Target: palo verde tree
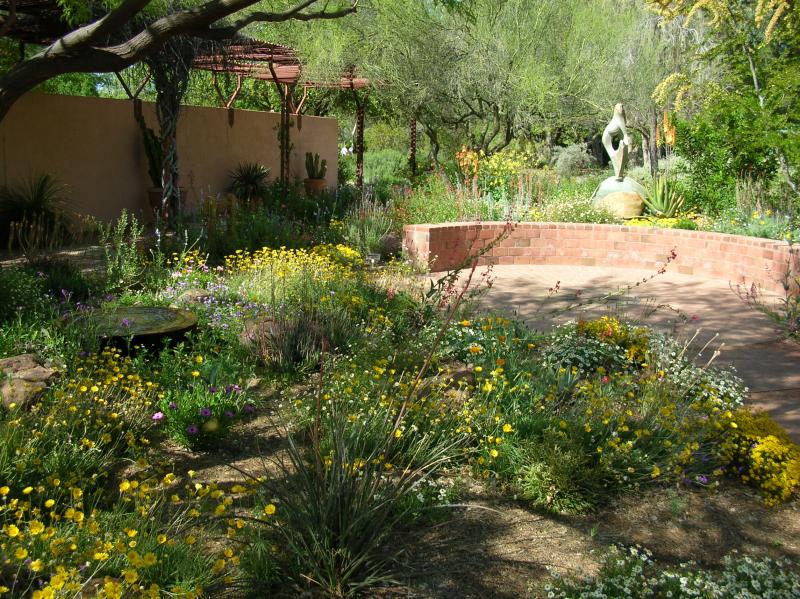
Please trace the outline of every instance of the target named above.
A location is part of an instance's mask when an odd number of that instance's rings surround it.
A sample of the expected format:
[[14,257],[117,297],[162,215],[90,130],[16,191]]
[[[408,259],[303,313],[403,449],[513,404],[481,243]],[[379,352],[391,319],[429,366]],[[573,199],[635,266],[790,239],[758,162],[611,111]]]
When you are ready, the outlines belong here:
[[[113,0],[104,3],[98,0],[54,1],[48,10],[42,10],[39,3],[20,4],[17,0],[0,0],[0,34],[9,38],[46,42],[33,56],[22,57],[0,75],[0,120],[5,117],[11,107],[22,95],[52,78],[69,73],[101,73],[118,72],[142,60],[169,40],[178,36],[220,40],[230,39],[243,29],[256,23],[277,23],[294,20],[308,21],[340,18],[356,11],[358,0],[210,0],[198,2],[188,0],[178,8],[170,9],[160,0]],[[53,21],[53,10],[60,16]]]
[[[697,115],[704,116],[724,152],[737,177],[765,179],[777,170],[793,193],[800,194],[800,50],[800,4],[791,0],[649,0],[664,17],[681,21],[685,25],[701,22],[706,33],[705,43],[696,56],[695,64],[713,64],[721,75],[710,82],[698,82],[692,70],[677,70],[664,80],[655,94],[658,101],[676,108],[689,107]],[[708,144],[697,144],[697,151],[703,154]]]
[[549,143],[567,142],[602,129],[614,104],[622,100],[631,115],[642,115],[638,128],[646,133],[654,111],[650,94],[657,83],[669,73],[662,67],[676,37],[644,25],[659,20],[641,1],[585,0],[474,0],[459,10],[424,0],[361,0],[358,19],[331,21],[310,37],[304,24],[289,25],[286,41],[299,50],[311,69],[330,75],[351,66],[377,84],[374,92],[385,114],[404,124],[415,118],[429,138],[434,152],[440,143],[463,144],[491,154],[519,138],[542,138]]

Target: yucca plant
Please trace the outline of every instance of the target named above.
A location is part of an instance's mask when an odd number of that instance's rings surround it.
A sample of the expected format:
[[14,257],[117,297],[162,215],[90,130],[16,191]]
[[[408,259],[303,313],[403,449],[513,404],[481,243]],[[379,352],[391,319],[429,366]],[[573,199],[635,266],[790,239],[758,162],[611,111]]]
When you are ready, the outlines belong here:
[[306,154],[306,169],[309,179],[324,179],[327,172],[327,161],[323,159],[321,161],[319,154],[308,152]]
[[674,218],[684,203],[684,197],[677,191],[675,180],[663,175],[655,177],[652,185],[648,191],[647,197],[644,198],[644,202],[649,211],[658,217],[665,218]]
[[0,187],[0,224],[0,237],[7,241],[10,236],[11,223],[31,223],[36,222],[37,226],[48,231],[48,236],[62,236],[67,232],[70,216],[66,200],[65,186],[48,174],[43,174],[28,180],[14,187]]
[[250,202],[257,199],[261,200],[266,197],[269,191],[267,183],[267,179],[269,174],[269,169],[263,165],[256,163],[245,163],[238,164],[238,166],[228,174],[231,182],[228,187],[228,191],[241,201]]

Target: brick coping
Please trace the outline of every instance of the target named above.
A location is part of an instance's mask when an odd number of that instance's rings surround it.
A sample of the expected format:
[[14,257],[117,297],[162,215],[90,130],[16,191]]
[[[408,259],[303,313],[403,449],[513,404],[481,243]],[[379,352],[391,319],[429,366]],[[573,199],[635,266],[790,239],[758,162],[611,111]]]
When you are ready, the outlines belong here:
[[[673,261],[676,272],[725,280],[733,284],[757,285],[766,291],[784,293],[784,281],[789,273],[800,272],[798,249],[792,247],[788,242],[729,234],[668,228],[572,223],[523,222],[515,224],[509,236],[492,247],[480,260],[480,264],[552,264],[638,268],[659,268],[674,249],[678,256]],[[414,259],[435,271],[449,270],[464,261],[467,257],[496,238],[507,224],[503,222],[449,222],[451,223],[407,225],[404,229],[404,246]]]

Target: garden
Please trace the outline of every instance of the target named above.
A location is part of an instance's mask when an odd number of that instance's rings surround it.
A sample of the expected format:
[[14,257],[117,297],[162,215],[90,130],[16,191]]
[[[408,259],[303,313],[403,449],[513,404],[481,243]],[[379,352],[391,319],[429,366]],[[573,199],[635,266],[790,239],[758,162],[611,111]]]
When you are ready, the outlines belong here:
[[[305,110],[340,120],[338,166],[309,151],[295,180],[254,159],[231,168],[225,185],[189,202],[178,187],[174,121],[163,118],[170,101],[209,105],[210,72],[183,73],[177,96],[147,78],[140,91],[160,107],[157,132],[140,123],[143,158],[159,196],[145,218],[124,210],[111,221],[81,213],[69,186],[49,173],[20,174],[0,190],[0,596],[42,599],[69,597],[800,597],[800,445],[769,413],[752,408],[751,391],[711,342],[699,348],[690,333],[668,334],[645,318],[599,312],[538,328],[492,306],[494,269],[483,260],[524,222],[615,224],[712,232],[777,240],[791,249],[800,238],[796,104],[800,10],[788,2],[636,2],[617,10],[609,3],[402,1],[391,7],[372,3],[268,3],[273,13],[249,12],[239,26],[295,48],[315,80],[346,72],[351,59],[375,84],[369,93],[335,85],[304,91]],[[452,270],[432,273],[403,246],[406,225],[467,222],[505,223]],[[52,74],[41,83],[50,93],[121,96],[125,79],[92,60],[84,66]],[[789,270],[777,304],[750,288],[742,298],[774,319],[790,345],[799,342],[798,273]],[[16,3],[0,3],[2,42],[0,89],[15,89],[18,65],[40,60],[29,47],[17,61]],[[641,186],[639,215],[624,215],[596,195],[610,176]],[[240,107],[271,109],[282,91],[213,74],[213,86],[238,85]],[[104,14],[121,20],[121,6],[70,5],[61,26],[85,35]],[[138,17],[181,39],[169,17],[199,18],[190,4],[153,6]],[[628,130],[606,155],[599,136],[620,97],[625,103]],[[282,120],[274,141],[284,157],[299,126],[299,107],[292,123]],[[674,266],[675,250],[659,263],[642,287]],[[574,300],[601,308],[616,291]],[[531,304],[565,295],[557,281]],[[597,39],[613,24],[625,33],[614,43]],[[170,75],[169,61],[150,57],[154,74]],[[134,35],[124,27],[108,38],[119,41]],[[60,65],[83,55],[83,41]],[[588,51],[606,79],[585,64]],[[338,184],[324,185],[329,167]],[[622,176],[614,155],[623,152]]]

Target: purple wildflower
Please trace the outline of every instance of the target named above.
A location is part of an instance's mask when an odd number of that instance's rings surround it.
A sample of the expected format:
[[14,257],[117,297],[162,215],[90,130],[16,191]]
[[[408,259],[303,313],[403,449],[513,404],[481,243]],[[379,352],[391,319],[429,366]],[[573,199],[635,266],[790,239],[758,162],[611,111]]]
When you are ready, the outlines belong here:
[[248,414],[252,414],[255,412],[255,408],[253,404],[249,403],[248,403],[244,405],[244,412]]
[[704,485],[708,484],[709,480],[707,476],[703,475],[697,475],[696,480],[699,484]]
[[121,323],[122,326],[125,327],[129,327],[130,325],[130,320],[126,318],[124,318]]
[[202,408],[201,407],[200,414],[201,416],[206,417],[206,418],[211,416],[212,412],[210,408],[206,407]]
[[159,411],[152,415],[152,420],[157,422],[163,419],[165,417],[164,416],[163,412]]
[[233,412],[229,410],[227,410],[224,412],[224,416],[229,419],[231,419],[235,416]]
[[186,432],[190,435],[194,435],[198,433],[199,432],[199,428],[195,424],[191,424],[187,427]]
[[169,403],[168,407],[173,410],[177,410],[178,407],[177,404],[173,401]]

